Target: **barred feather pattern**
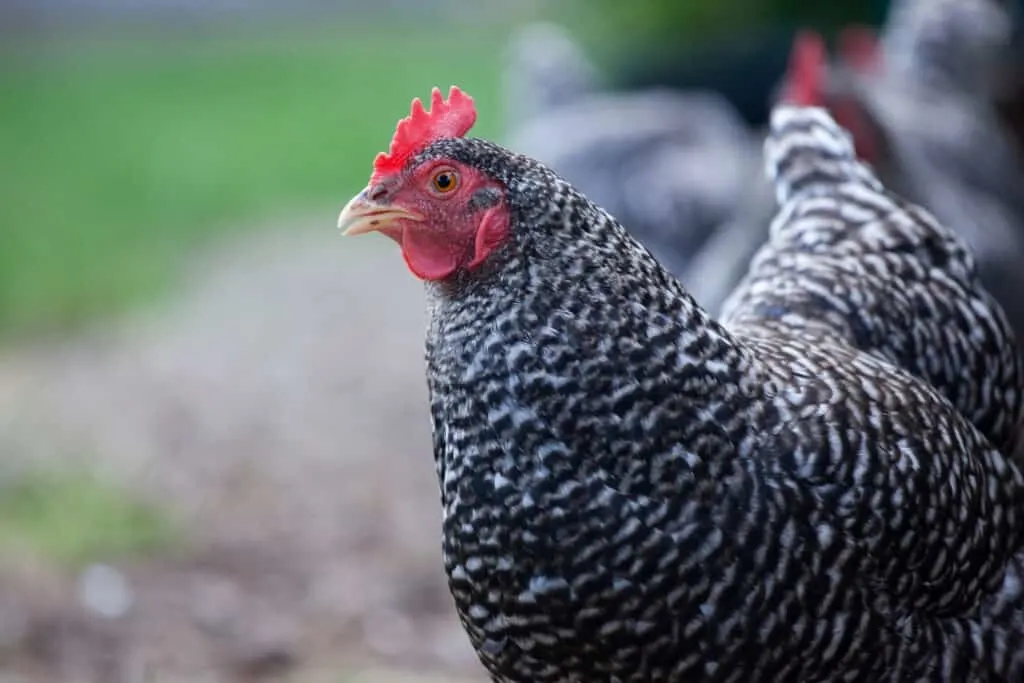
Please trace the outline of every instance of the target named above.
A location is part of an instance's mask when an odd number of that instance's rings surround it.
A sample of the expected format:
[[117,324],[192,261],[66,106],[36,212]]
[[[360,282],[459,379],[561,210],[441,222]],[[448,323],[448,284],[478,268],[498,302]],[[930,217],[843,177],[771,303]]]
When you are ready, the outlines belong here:
[[984,284],[1002,304],[1019,338],[1024,334],[1024,302],[1018,294],[1024,281],[1019,265],[1024,259],[1024,174],[1018,150],[991,102],[999,74],[1012,48],[1009,35],[1013,19],[1008,3],[997,0],[900,0],[892,5],[882,36],[883,70],[867,77],[853,91],[865,110],[884,128],[890,141],[888,178],[899,177],[902,196],[929,209],[945,225],[964,237],[974,252]]
[[850,138],[824,110],[781,107],[774,111],[765,153],[768,173],[775,185],[780,209],[770,228],[770,238],[755,256],[747,274],[724,304],[720,320],[731,329],[761,336],[798,329],[804,336],[842,342],[886,360],[914,374],[936,387],[996,446],[1010,452],[1024,418],[1024,368],[1013,331],[1001,307],[981,285],[970,249],[956,233],[940,225],[929,213],[885,190],[868,165],[856,160]]
[[[1005,47],[1005,26],[1010,22],[1004,5],[995,0],[896,0],[883,32],[881,70],[856,75],[842,69],[831,70],[827,97],[838,113],[856,111],[884,142],[876,170],[896,203],[923,206],[942,226],[956,232],[969,247],[982,283],[999,303],[1014,332],[1019,353],[1024,350],[1024,299],[1019,294],[1024,282],[1024,175],[1020,158],[990,102],[986,81],[991,80],[998,57]],[[997,357],[986,360],[985,365],[997,369],[988,375],[998,377],[1002,361]],[[981,377],[976,362],[959,373],[973,378]],[[1024,426],[1017,430],[1017,440],[1024,446]]]
[[[427,286],[429,313],[426,353],[434,452],[443,510],[443,558],[457,612],[482,663],[498,683],[658,682],[993,681],[1024,677],[1024,645],[1014,581],[1019,579],[1024,477],[934,386],[884,357],[852,345],[842,318],[832,315],[834,334],[802,317],[720,325],[614,219],[541,164],[478,139],[439,140],[419,155],[470,163],[503,183],[512,220],[511,237],[480,270]],[[874,252],[847,248],[851,265],[900,254],[905,244],[867,230]],[[829,184],[798,164],[790,194],[812,200]],[[929,265],[956,282],[962,263],[949,259]]]

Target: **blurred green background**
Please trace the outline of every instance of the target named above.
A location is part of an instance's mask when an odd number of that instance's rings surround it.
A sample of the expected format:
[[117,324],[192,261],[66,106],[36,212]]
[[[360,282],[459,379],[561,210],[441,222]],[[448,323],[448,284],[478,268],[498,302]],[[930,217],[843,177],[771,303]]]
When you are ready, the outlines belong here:
[[374,152],[385,148],[397,117],[407,110],[410,96],[428,94],[432,84],[460,83],[479,98],[481,134],[496,131],[496,54],[486,48],[501,36],[495,28],[466,31],[454,42],[449,32],[391,25],[385,28],[339,25],[312,29],[263,26],[166,36],[137,28],[124,35],[104,26],[101,35],[73,35],[42,51],[35,44],[9,47],[0,66],[0,149],[4,149],[0,189],[4,241],[0,253],[0,335],[63,331],[99,312],[161,291],[184,252],[224,230],[237,229],[256,217],[339,201],[367,177]]
[[427,93],[431,85],[458,82],[475,95],[481,110],[478,134],[491,135],[500,129],[497,104],[500,46],[512,22],[543,15],[568,20],[604,62],[645,44],[676,52],[723,34],[773,22],[836,22],[840,16],[875,21],[882,11],[880,2],[837,2],[829,5],[795,0],[698,2],[589,0],[552,3],[531,11],[516,7],[461,25],[451,21],[416,23],[362,17],[355,23],[336,17],[311,27],[301,22],[166,28],[136,21],[127,24],[8,29],[0,59],[0,194],[4,241],[0,253],[0,337],[66,330],[98,313],[161,291],[185,251],[221,232],[240,228],[253,218],[320,204],[337,203],[366,176],[372,154],[386,144],[396,116],[405,110],[412,95]]

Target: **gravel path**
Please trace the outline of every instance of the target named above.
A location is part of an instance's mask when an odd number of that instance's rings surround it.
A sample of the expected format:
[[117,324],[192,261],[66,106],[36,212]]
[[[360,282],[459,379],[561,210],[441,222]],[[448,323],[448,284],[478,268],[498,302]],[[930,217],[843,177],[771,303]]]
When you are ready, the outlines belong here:
[[[213,671],[211,680],[276,676],[295,666],[318,667],[328,661],[377,662],[481,680],[480,671],[450,609],[439,559],[439,507],[431,457],[422,362],[423,296],[394,249],[380,239],[342,240],[331,227],[333,217],[326,214],[284,233],[269,233],[221,248],[191,269],[178,296],[142,314],[108,324],[66,343],[0,357],[0,427],[8,442],[34,457],[88,457],[90,464],[171,508],[194,533],[190,547],[174,557],[118,568],[127,579],[133,600],[126,617],[98,625],[68,607],[59,612],[63,638],[50,635],[46,665],[69,661],[80,682],[83,665],[98,680],[140,665],[156,681],[161,673],[193,681],[197,671]],[[82,638],[104,637],[107,662],[79,652]],[[32,594],[11,588],[0,595]]]

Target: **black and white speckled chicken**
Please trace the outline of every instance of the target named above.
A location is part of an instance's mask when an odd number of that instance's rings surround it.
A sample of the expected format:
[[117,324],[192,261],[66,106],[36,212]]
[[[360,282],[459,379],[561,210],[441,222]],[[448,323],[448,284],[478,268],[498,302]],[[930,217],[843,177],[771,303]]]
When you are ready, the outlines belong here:
[[896,0],[878,43],[879,50],[874,59],[853,40],[843,51],[845,68],[831,68],[823,79],[821,104],[827,106],[840,124],[852,131],[866,159],[872,163],[887,186],[931,211],[942,223],[962,234],[976,255],[983,282],[1003,305],[1020,338],[1024,338],[1024,299],[1019,294],[1024,284],[1024,161],[1009,131],[1004,126],[992,101],[996,66],[1009,45],[1012,21],[1005,7],[995,0]]
[[1005,318],[979,283],[966,245],[923,211],[888,194],[855,155],[849,138],[823,110],[786,107],[775,110],[765,156],[782,207],[765,246],[721,325],[617,222],[544,165],[486,141],[465,137],[476,117],[470,97],[454,88],[445,102],[436,89],[428,113],[416,99],[410,116],[399,124],[388,153],[377,156],[369,186],[344,207],[338,224],[348,235],[379,231],[396,241],[411,272],[424,281],[429,305],[426,357],[436,465],[443,509],[443,562],[459,616],[491,679],[503,683],[655,682],[1024,681],[1024,599],[1020,596],[1024,479],[996,445],[1021,408],[1019,358],[962,381],[951,402],[925,379],[942,379],[947,363],[965,367],[1011,337]]

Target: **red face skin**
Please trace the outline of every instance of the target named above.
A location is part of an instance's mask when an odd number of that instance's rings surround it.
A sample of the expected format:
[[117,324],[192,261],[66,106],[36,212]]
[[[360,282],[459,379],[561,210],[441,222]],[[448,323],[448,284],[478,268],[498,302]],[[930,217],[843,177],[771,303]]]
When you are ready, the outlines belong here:
[[[432,159],[381,179],[365,191],[364,198],[377,207],[399,207],[419,216],[422,220],[399,219],[385,222],[375,229],[399,243],[406,265],[416,277],[428,281],[443,281],[462,271],[470,271],[481,265],[493,251],[504,242],[508,234],[510,218],[506,203],[504,187],[478,170],[458,162],[442,159]],[[488,203],[479,200],[489,196],[497,199]]]

